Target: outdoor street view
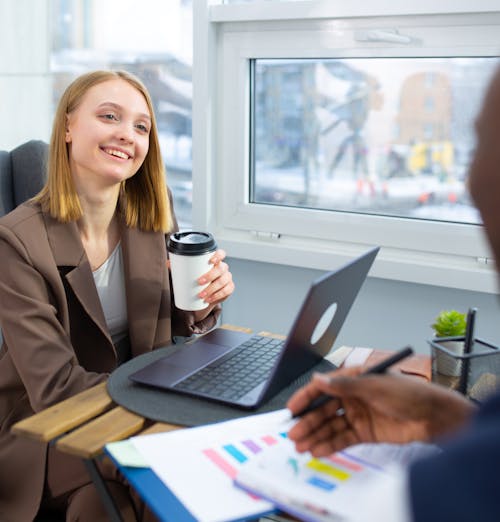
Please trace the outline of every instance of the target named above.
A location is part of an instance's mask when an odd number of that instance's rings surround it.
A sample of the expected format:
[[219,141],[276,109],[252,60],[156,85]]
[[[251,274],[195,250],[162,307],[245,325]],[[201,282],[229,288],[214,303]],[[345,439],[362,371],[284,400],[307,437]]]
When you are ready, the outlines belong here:
[[255,60],[255,149],[256,161],[252,201],[261,203],[406,217],[473,223],[479,222],[479,215],[472,206],[466,189],[467,171],[474,144],[474,121],[486,85],[496,63],[496,58],[367,58],[316,60]]

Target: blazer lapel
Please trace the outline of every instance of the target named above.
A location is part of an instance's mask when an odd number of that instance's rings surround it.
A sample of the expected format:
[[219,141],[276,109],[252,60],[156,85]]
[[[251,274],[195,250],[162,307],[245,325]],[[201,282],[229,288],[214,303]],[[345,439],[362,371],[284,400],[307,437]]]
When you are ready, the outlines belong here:
[[[153,348],[166,272],[166,254],[165,239],[163,233],[146,232],[127,227],[122,221],[121,226],[121,242],[124,265],[130,343],[133,356],[146,352]],[[48,236],[56,263],[63,277],[65,277],[82,306],[112,346],[99,297],[95,285],[90,265],[83,247],[76,223],[60,223],[49,216],[44,214]]]
[[82,244],[76,222],[61,223],[45,214],[44,215],[47,231],[56,264],[61,274],[71,287],[75,295],[86,312],[96,324],[106,338],[111,343],[102,308],[93,277],[90,265]]
[[164,280],[166,271],[166,251],[164,235],[160,233],[146,232],[133,228],[129,228],[122,224],[122,248],[126,281],[127,308],[132,357],[153,349]]

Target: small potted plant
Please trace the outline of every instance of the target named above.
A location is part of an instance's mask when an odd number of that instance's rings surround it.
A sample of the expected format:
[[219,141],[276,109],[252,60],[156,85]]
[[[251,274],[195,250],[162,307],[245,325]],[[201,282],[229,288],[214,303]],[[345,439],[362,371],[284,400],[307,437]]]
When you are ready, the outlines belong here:
[[433,328],[436,337],[445,337],[464,336],[466,329],[466,314],[453,310],[449,310],[445,311],[441,311],[431,326]]
[[[466,330],[466,314],[455,310],[446,310],[440,312],[431,325],[434,331],[436,338],[455,337],[464,337]],[[461,359],[455,359],[443,351],[436,350],[436,361],[437,371],[441,374],[451,376],[460,376],[461,364]],[[463,354],[464,346],[463,340],[451,340],[447,341],[438,341],[437,345],[444,348],[453,354],[458,355]]]

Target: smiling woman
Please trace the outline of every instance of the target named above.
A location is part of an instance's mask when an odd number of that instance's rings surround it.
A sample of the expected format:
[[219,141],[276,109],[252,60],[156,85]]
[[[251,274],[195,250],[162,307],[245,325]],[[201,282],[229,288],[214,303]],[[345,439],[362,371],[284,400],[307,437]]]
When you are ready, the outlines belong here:
[[[152,125],[156,128],[152,103],[149,95],[142,83],[135,77],[122,71],[114,73],[99,71],[85,75],[71,84],[61,98],[56,115],[51,141],[51,150],[55,151],[49,158],[49,181],[37,198],[45,209],[62,221],[78,219],[82,216],[81,201],[77,198],[73,184],[78,184],[79,174],[83,169],[92,172],[99,169],[99,161],[103,161],[104,148],[119,150],[130,156],[135,156],[127,166],[128,174],[118,171],[118,182],[129,180],[127,206],[143,204],[141,212],[138,208],[125,213],[128,225],[138,225],[146,229],[169,231],[171,226],[169,205],[164,181],[165,177],[157,133],[148,131]],[[140,169],[145,174],[138,180],[145,186],[141,186],[130,179]],[[138,190],[145,192],[140,200],[133,193]],[[151,209],[156,209],[155,219],[150,220]],[[71,154],[65,153],[67,143]],[[152,185],[148,187],[147,179],[151,180]]]
[[[9,269],[0,273],[0,321],[4,338],[0,363],[0,469],[0,512],[5,520],[32,520],[40,509],[55,509],[71,520],[107,521],[102,505],[82,463],[76,458],[64,456],[51,448],[10,437],[9,430],[13,423],[103,381],[122,362],[170,343],[173,337],[202,333],[214,326],[220,313],[220,305],[233,291],[234,286],[222,250],[215,251],[208,262],[213,266],[204,275],[203,300],[206,307],[195,312],[185,312],[176,308],[170,295],[170,276],[167,264],[166,236],[178,229],[166,183],[154,113],[149,93],[137,77],[122,71],[95,71],[81,76],[72,82],[61,97],[55,117],[49,152],[47,183],[37,196],[0,219],[0,257]],[[111,489],[126,521],[148,520],[141,503],[114,469],[105,464],[101,468],[102,477],[113,483]],[[23,506],[14,501],[23,497]]]
[[[121,182],[125,182],[134,176],[144,161],[149,148],[149,124],[146,128],[145,121],[151,122],[150,110],[146,99],[131,85],[121,78],[116,78],[96,85],[89,89],[78,105],[68,112],[65,140],[70,150],[70,165],[73,180],[82,205],[91,205],[98,189],[100,198],[109,197],[116,202]],[[165,196],[165,185],[162,178],[153,181],[159,191],[157,205],[167,200]],[[169,223],[162,223],[162,229],[168,228]],[[106,101],[110,95],[116,102]]]

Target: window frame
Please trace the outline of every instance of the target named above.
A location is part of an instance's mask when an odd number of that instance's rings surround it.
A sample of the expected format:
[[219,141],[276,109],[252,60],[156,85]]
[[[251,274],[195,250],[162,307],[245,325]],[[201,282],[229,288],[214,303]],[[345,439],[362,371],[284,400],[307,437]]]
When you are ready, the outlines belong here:
[[[339,16],[328,2],[264,2],[236,5],[194,4],[195,29],[194,68],[193,119],[199,123],[193,127],[193,222],[198,227],[211,229],[231,257],[328,270],[374,245],[383,247],[370,275],[378,277],[494,293],[498,290],[491,255],[481,226],[249,203],[250,181],[250,71],[248,60],[255,58],[318,58],[386,56],[499,56],[500,10],[492,8],[491,2],[466,2],[441,5],[439,11],[425,0],[420,6],[422,14],[404,13],[396,2],[386,1],[379,10],[384,16],[370,16],[377,5],[364,6],[356,2]],[[371,29],[394,29],[412,38],[412,44],[406,45],[384,42],[363,42],[358,39]]]

